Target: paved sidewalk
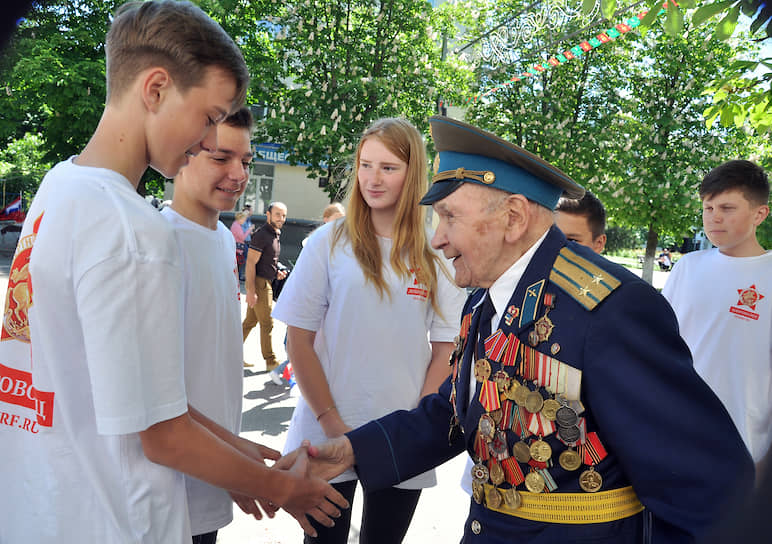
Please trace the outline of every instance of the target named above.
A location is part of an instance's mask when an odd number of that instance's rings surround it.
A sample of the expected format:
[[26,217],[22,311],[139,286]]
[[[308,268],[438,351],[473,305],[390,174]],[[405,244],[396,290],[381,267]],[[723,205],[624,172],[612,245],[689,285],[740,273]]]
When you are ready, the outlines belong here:
[[[259,331],[256,326],[244,345],[246,361],[254,363],[254,367],[244,369],[244,384],[242,436],[281,451],[289,424],[297,399],[288,387],[277,386],[270,379],[265,369],[259,346]],[[405,540],[406,544],[432,542],[452,543],[460,541],[469,505],[469,499],[459,484],[462,472],[466,465],[466,459],[463,455],[446,463],[437,469],[438,485],[423,492],[412,523]],[[249,544],[253,543],[276,544],[302,543],[302,531],[296,521],[281,510],[274,519],[258,521],[235,508],[233,522],[218,533],[218,544]],[[281,322],[275,321],[272,337],[275,351],[280,361],[286,359],[283,341],[286,328]],[[361,517],[361,495],[359,490],[355,498],[349,543],[357,543]],[[242,317],[247,308],[242,296]]]

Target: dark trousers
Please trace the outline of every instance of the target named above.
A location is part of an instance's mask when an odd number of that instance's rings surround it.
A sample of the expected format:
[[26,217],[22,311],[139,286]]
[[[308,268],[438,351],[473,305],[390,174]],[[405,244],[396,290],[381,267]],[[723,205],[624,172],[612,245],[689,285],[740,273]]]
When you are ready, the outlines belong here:
[[[364,491],[364,499],[359,544],[397,544],[401,543],[408,529],[422,491],[393,488],[368,493]],[[351,518],[351,508],[341,511],[341,517],[335,520],[335,526],[331,528],[324,527],[311,518],[310,520],[319,535],[315,538],[305,535],[304,544],[347,544]],[[332,484],[352,505],[358,481],[348,481],[340,483]]]
[[192,536],[192,544],[216,544],[217,536],[217,531],[213,531],[213,532],[196,535]]

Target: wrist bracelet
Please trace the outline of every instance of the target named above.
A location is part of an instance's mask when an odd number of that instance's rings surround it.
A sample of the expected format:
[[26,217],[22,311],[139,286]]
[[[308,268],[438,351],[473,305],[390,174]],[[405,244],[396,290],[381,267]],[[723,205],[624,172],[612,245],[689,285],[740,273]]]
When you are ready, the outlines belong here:
[[333,404],[321,412],[315,417],[318,422],[321,418],[323,416],[332,410],[336,408],[335,404]]

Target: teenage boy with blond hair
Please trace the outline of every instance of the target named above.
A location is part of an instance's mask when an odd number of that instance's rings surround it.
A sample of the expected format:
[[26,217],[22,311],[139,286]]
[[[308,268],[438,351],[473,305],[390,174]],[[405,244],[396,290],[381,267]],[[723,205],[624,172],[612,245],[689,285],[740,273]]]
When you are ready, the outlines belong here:
[[3,467],[3,491],[0,495],[0,542],[98,542],[179,543],[191,541],[183,472],[245,496],[267,499],[291,511],[307,525],[303,512],[326,521],[337,511],[327,497],[346,505],[324,481],[308,478],[306,456],[285,471],[266,468],[256,446],[236,437],[187,405],[183,364],[183,302],[181,264],[174,234],[164,218],[135,191],[148,164],[167,177],[174,177],[193,155],[217,148],[215,125],[243,103],[249,75],[240,52],[225,31],[189,2],[153,1],[125,4],[118,10],[106,39],[108,99],[98,127],[81,154],[58,164],[45,176],[31,206],[12,265],[0,344],[0,383],[13,383],[13,388],[0,387],[0,463]]
[[772,251],[765,250],[757,240],[756,229],[768,217],[770,188],[767,175],[761,167],[747,160],[733,160],[716,167],[704,177],[699,192],[703,205],[703,224],[705,233],[715,248],[685,254],[675,265],[662,292],[671,304],[678,319],[681,334],[692,352],[696,371],[710,385],[727,409],[757,464],[769,449],[772,438],[772,406],[769,401],[772,390]]

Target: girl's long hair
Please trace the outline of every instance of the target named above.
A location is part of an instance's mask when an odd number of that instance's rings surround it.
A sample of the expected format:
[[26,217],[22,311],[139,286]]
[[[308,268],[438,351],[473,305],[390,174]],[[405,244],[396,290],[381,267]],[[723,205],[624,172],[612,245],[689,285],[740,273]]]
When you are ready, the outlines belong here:
[[398,276],[409,279],[415,272],[416,279],[428,289],[431,304],[435,311],[439,311],[436,295],[437,289],[437,268],[444,270],[442,263],[430,247],[426,236],[424,208],[418,202],[428,189],[426,152],[424,143],[418,130],[407,120],[399,118],[384,118],[374,122],[362,136],[357,147],[351,179],[345,218],[336,228],[332,246],[333,250],[344,233],[349,239],[355,256],[367,280],[375,286],[381,296],[392,296],[384,279],[380,246],[371,219],[371,210],[361,194],[358,181],[359,159],[364,142],[370,138],[376,138],[391,152],[407,164],[406,176],[398,203],[392,229],[392,247],[390,255],[390,265]]

